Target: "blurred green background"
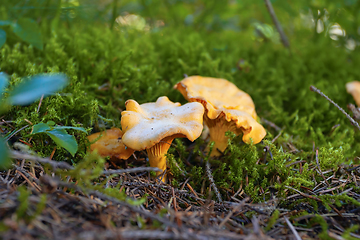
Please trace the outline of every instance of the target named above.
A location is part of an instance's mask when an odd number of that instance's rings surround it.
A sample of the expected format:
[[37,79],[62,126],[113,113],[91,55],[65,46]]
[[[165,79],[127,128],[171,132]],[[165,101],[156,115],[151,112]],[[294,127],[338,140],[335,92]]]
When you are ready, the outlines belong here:
[[[226,0],[222,1],[210,0],[112,0],[9,0],[2,0],[0,20],[17,20],[21,18],[29,18],[35,20],[42,28],[44,36],[52,29],[62,22],[71,27],[80,23],[86,24],[105,24],[111,28],[119,29],[125,27],[146,32],[160,31],[164,28],[175,28],[190,27],[194,30],[213,32],[233,31],[238,32],[239,37],[248,37],[252,40],[263,41],[271,41],[278,44],[279,39],[263,0]],[[294,41],[307,41],[322,38],[330,38],[337,41],[337,45],[344,46],[350,50],[355,50],[359,37],[359,15],[360,3],[356,0],[347,0],[343,1],[331,0],[289,1],[271,0],[277,16],[289,38]]]

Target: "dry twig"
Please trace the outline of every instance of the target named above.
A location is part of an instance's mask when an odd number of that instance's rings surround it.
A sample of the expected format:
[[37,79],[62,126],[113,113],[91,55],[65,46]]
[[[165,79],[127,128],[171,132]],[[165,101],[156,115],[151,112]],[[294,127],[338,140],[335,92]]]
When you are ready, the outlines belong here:
[[270,1],[271,0],[264,0],[267,8],[272,19],[272,20],[276,27],[280,35],[281,40],[284,46],[288,48],[290,48],[290,44],[287,38],[279,21],[278,20],[274,10]]
[[310,90],[315,92],[317,93],[323,97],[331,103],[337,108],[349,119],[351,123],[357,127],[360,132],[360,127],[358,123],[347,113],[346,113],[344,109],[343,109],[337,104],[327,96],[318,89],[316,87],[312,86],[310,86]]
[[51,160],[48,158],[42,158],[38,156],[25,153],[17,151],[11,151],[10,154],[12,158],[19,159],[25,159],[42,163],[43,164],[49,164],[54,170],[58,168],[63,169],[65,169],[69,170],[74,168],[66,162],[59,162]]
[[221,195],[219,191],[216,186],[216,185],[212,176],[212,172],[211,172],[209,160],[208,162],[207,160],[205,164],[206,168],[206,173],[210,182],[211,185],[216,195],[219,202],[222,203],[222,200]]
[[296,240],[302,240],[298,233],[294,227],[286,216],[284,216],[284,218],[291,231],[292,231],[294,235]]
[[112,170],[107,170],[103,171],[103,175],[119,174],[128,173],[132,173],[148,171],[154,171],[161,172],[163,171],[156,167],[139,167],[135,168],[122,169]]

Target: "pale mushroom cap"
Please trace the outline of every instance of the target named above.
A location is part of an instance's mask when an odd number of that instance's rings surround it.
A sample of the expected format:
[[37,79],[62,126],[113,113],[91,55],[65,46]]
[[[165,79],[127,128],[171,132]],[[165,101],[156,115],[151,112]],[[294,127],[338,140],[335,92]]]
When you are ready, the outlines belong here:
[[255,119],[257,118],[253,101],[249,95],[243,91],[237,88],[237,86],[227,80],[218,78],[205,77],[197,76],[192,76],[184,79],[180,82],[175,85],[174,88],[178,89],[187,100],[191,102],[201,102],[207,110],[207,115],[210,119],[214,119],[218,117],[224,110],[229,109],[234,109],[247,112],[249,114]]
[[122,111],[121,125],[124,132],[123,139],[124,144],[132,149],[139,150],[150,148],[166,137],[177,135],[176,137],[186,137],[191,141],[193,141],[200,136],[203,128],[202,124],[203,120],[204,108],[201,104],[196,102],[190,103],[180,106],[180,103],[173,103],[166,97],[161,97],[154,103],[147,103],[139,105],[136,101],[132,100],[125,101],[126,111]]
[[358,81],[354,81],[346,83],[346,89],[348,93],[352,95],[358,107],[360,106],[360,82]]
[[87,137],[90,142],[97,141],[90,145],[90,151],[92,152],[96,150],[100,156],[104,157],[108,156],[113,157],[120,159],[127,159],[133,154],[134,150],[126,147],[122,141],[123,132],[118,128],[112,128],[101,132],[92,134]]

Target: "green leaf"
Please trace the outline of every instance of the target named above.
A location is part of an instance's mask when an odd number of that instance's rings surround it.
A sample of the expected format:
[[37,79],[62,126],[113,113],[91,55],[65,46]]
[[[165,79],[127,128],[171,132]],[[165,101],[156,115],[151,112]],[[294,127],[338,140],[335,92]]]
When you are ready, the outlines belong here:
[[6,32],[4,30],[0,29],[0,48],[5,44],[6,40]]
[[1,136],[0,138],[0,169],[5,169],[9,167],[11,163],[10,157],[9,155],[9,151],[5,141]]
[[55,126],[55,122],[53,121],[48,121],[46,124],[52,127]]
[[56,129],[60,130],[64,129],[69,129],[78,130],[87,133],[87,132],[84,128],[80,127],[64,126],[54,126],[55,124],[56,123],[52,121],[48,121],[45,125],[45,123],[41,123],[34,125],[32,134],[43,133],[50,130]]
[[60,146],[64,148],[72,154],[73,157],[77,151],[78,147],[78,145],[73,135],[69,135],[64,129],[55,129],[53,130],[45,132]]
[[41,32],[40,28],[35,21],[29,18],[20,18],[13,26],[13,32],[24,41],[28,43],[41,50],[43,50],[43,44]]
[[6,73],[2,72],[0,72],[0,97],[1,99],[1,95],[2,95],[5,88],[7,87],[8,83],[8,75]]
[[84,128],[80,127],[63,126],[56,126],[52,128],[55,129],[70,129],[77,130],[87,133],[87,132]]
[[21,83],[11,92],[9,97],[10,101],[13,105],[26,105],[31,103],[40,98],[42,95],[47,96],[65,87],[68,81],[66,76],[63,74],[44,74],[40,75],[36,75],[32,77],[28,80]]
[[12,22],[10,21],[6,21],[0,20],[0,26],[5,26],[12,25]]
[[33,129],[32,134],[43,133],[47,131],[47,130],[51,130],[50,126],[44,123],[41,123],[34,125]]
[[85,129],[81,127],[59,126],[54,127],[47,125],[50,124],[56,124],[52,121],[48,121],[48,123],[39,123],[35,125],[34,124],[33,130],[31,134],[44,133],[51,137],[54,142],[61,147],[65,148],[67,150],[74,156],[77,151],[78,147],[78,145],[74,136],[69,134],[64,130],[67,129],[71,129],[78,130],[82,131],[86,133]]

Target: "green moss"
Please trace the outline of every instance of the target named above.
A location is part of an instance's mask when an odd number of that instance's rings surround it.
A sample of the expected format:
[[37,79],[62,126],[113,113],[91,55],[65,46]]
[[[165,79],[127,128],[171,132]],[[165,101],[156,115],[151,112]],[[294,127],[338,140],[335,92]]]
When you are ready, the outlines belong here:
[[337,167],[341,164],[347,162],[344,155],[344,149],[349,148],[349,146],[345,145],[338,148],[333,148],[329,142],[328,147],[323,147],[319,149],[319,162],[321,169],[333,169]]
[[204,174],[204,169],[201,167],[193,166],[190,173],[191,179],[191,186],[196,186],[196,189],[200,189],[201,187],[200,185],[203,180]]
[[179,179],[181,177],[185,176],[186,173],[184,165],[180,158],[175,158],[173,154],[168,154],[170,153],[166,154],[167,158],[167,163],[171,170],[171,172],[175,178],[175,179]]
[[320,234],[318,235],[320,239],[326,239],[330,240],[333,239],[327,233],[329,227],[326,221],[322,216],[318,215],[316,217],[312,218],[310,222],[309,223],[310,227],[314,225],[320,225],[322,230]]
[[280,212],[277,210],[275,210],[272,214],[269,220],[265,229],[267,231],[269,231],[275,224],[280,215]]
[[185,176],[187,173],[185,169],[186,169],[184,163],[188,157],[189,153],[186,151],[186,147],[183,143],[182,139],[176,138],[173,142],[172,147],[168,150],[167,157],[167,163],[170,168],[173,175],[175,179],[178,179]]
[[328,205],[330,204],[334,204],[338,207],[342,207],[343,205],[352,204],[355,206],[360,206],[360,202],[359,202],[353,198],[348,196],[345,194],[341,194],[339,195],[323,195],[319,196],[319,199],[321,199],[325,207],[330,211],[331,209],[332,208]]
[[29,206],[29,201],[28,199],[31,193],[29,189],[28,191],[25,187],[19,187],[18,189],[19,193],[18,200],[20,204],[16,211],[16,215],[18,220],[25,219],[25,221],[28,216],[27,213]]
[[[64,176],[69,176],[73,178],[78,180],[79,187],[84,186],[82,187],[93,188],[94,186],[94,181],[99,181],[101,180],[100,176],[103,171],[105,162],[105,160],[97,155],[98,154],[89,154],[84,157],[82,161],[78,162],[75,166],[74,169],[66,171],[58,170],[59,173]],[[100,184],[99,182],[100,186],[103,186]]]
[[360,226],[358,225],[354,225],[344,231],[344,233],[340,236],[343,237],[345,239],[355,240],[356,238],[357,237],[353,237],[350,235],[352,232],[356,232],[359,231]]

